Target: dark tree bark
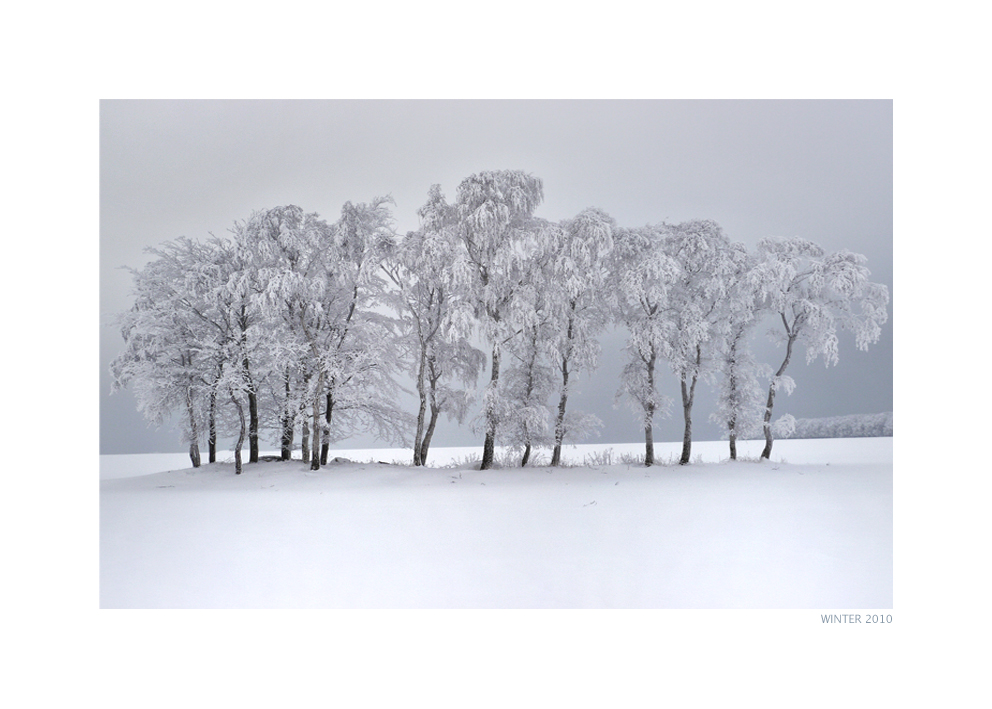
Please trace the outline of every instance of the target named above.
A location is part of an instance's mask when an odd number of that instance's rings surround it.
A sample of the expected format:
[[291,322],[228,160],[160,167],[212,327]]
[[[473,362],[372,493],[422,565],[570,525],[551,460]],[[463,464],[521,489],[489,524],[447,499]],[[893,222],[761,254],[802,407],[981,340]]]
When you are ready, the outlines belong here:
[[310,439],[309,434],[309,426],[308,421],[304,419],[301,426],[301,459],[306,462],[310,457],[310,448],[309,443]]
[[[310,459],[310,437],[309,422],[306,416],[303,415],[301,425],[301,460],[305,462]],[[310,378],[310,373],[305,374],[301,391],[307,391]],[[306,407],[301,399],[299,414],[305,413]]]
[[231,398],[237,410],[240,424],[239,435],[235,447],[235,473],[240,475],[242,471],[242,458],[241,451],[245,436],[246,425],[243,407],[232,391]]
[[568,361],[566,357],[562,363],[563,384],[560,398],[558,408],[555,431],[555,444],[553,450],[551,462],[551,466],[560,466],[561,452],[564,434],[564,421],[567,403],[569,374],[568,367]]
[[646,448],[645,457],[645,466],[650,468],[654,463],[653,431],[652,422],[648,419],[644,427]]
[[[656,408],[653,402],[649,402],[645,407],[645,443],[646,447],[645,458],[645,467],[652,466],[654,462],[653,431],[653,416]],[[654,369],[656,361],[656,355],[652,346],[651,356],[645,360],[648,378],[648,392],[654,392]]]
[[314,439],[311,454],[311,462],[310,469],[314,471],[319,470],[321,465],[320,456],[320,447],[318,439],[320,428],[320,400],[324,382],[323,372],[321,372],[318,378],[318,382],[312,404],[312,427]]
[[420,455],[421,465],[426,465],[427,463],[429,449],[437,421],[439,417],[440,408],[436,403],[432,402],[431,407],[431,417],[429,422],[420,447]]
[[[537,359],[537,343],[538,335],[536,327],[534,328],[531,339],[532,350],[527,372],[527,382],[525,392],[525,402],[529,405],[531,396],[534,388],[534,371]],[[524,430],[525,442],[525,448],[521,463],[521,467],[525,467],[530,457],[532,449],[532,442],[530,434],[525,424]]]
[[694,397],[694,393],[698,378],[698,369],[701,363],[701,347],[697,346],[697,352],[694,372],[691,378],[691,383],[687,388],[684,376],[680,382],[683,407],[684,421],[684,427],[683,446],[680,461],[680,465],[684,465],[689,463],[691,451],[691,429],[692,425],[691,418],[691,413]]
[[[481,470],[491,469],[494,463],[495,441],[497,422],[487,412],[487,427],[484,445],[482,461],[480,467]],[[500,355],[498,346],[494,346],[492,356],[491,380],[490,385],[495,392],[498,383],[500,364]]]
[[290,408],[291,403],[290,398],[291,392],[289,371],[288,368],[284,371],[284,384],[285,402],[282,419],[281,448],[281,459],[285,461],[291,459],[291,455],[294,435],[293,417]]
[[[773,438],[771,428],[771,419],[776,389],[776,383],[774,379],[769,388],[769,392],[763,419],[763,426],[765,437],[765,445],[761,454],[761,459],[769,459],[772,449]],[[788,365],[790,360],[796,335],[790,333],[788,325],[786,330],[789,334],[787,344],[786,355],[782,364],[775,374],[776,379],[782,376]]]
[[216,417],[216,392],[211,390],[209,409],[209,418],[208,447],[209,463],[216,463],[216,448],[217,440]]
[[249,463],[257,463],[259,456],[258,411],[257,394],[252,390],[248,393],[249,413],[249,428],[248,432],[250,453],[249,458]]
[[[566,354],[562,359],[561,369],[562,375],[562,386],[555,428],[555,443],[552,455],[551,466],[560,466],[561,452],[564,434],[564,421],[568,395],[569,371],[568,366],[569,358]],[[570,350],[574,332],[574,317],[569,317],[566,334],[568,343],[565,349]],[[571,309],[574,314],[576,305],[575,301],[571,301]]]
[[240,338],[242,355],[242,373],[247,387],[249,408],[249,426],[248,430],[249,444],[249,463],[257,463],[259,454],[258,429],[258,409],[256,388],[251,375],[249,359],[247,353],[247,341],[248,319],[246,306],[242,305],[239,320],[239,324],[241,332]]
[[[730,457],[731,461],[737,459],[736,441],[737,439],[736,426],[736,416],[732,413],[728,423],[728,430]],[[729,379],[730,400],[732,407],[737,398],[737,388],[735,375],[732,372]],[[734,349],[736,349],[736,340],[734,343]],[[735,364],[731,362],[731,368]]]
[[329,393],[326,396],[325,423],[322,434],[322,438],[320,459],[322,465],[326,465],[329,451],[329,431],[332,418],[333,402],[333,394]]
[[424,433],[424,428],[427,406],[427,393],[425,388],[426,364],[426,349],[422,344],[420,355],[417,378],[417,388],[419,399],[419,406],[417,420],[417,424],[413,448],[413,462],[414,466],[421,466],[425,464],[423,451]]
[[198,443],[199,433],[192,401],[192,392],[187,388],[186,397],[187,410],[189,418],[191,439],[190,437],[189,457],[194,468],[200,467],[201,461]]

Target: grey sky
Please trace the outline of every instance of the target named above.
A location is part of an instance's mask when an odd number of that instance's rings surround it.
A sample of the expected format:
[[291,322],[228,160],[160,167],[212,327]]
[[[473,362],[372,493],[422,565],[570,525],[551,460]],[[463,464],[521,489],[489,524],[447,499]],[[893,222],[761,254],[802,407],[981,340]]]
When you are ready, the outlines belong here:
[[[866,254],[874,280],[892,288],[892,102],[880,101],[102,101],[100,118],[101,220],[100,288],[102,322],[130,305],[130,276],[117,266],[140,267],[146,259],[142,249],[182,235],[197,238],[221,234],[254,210],[294,203],[333,222],[343,204],[391,193],[398,232],[417,228],[416,212],[432,183],[439,183],[450,200],[462,178],[481,170],[512,168],[529,171],[544,180],[545,200],[537,214],[551,220],[568,217],[591,205],[607,210],[622,226],[710,217],[720,223],[728,235],[751,246],[763,236],[803,236],[831,249],[846,248]],[[892,411],[892,307],[881,341],[867,353],[857,351],[851,338],[842,338],[839,366],[827,369],[818,361],[808,368],[800,356],[789,368],[798,385],[794,394],[776,401],[776,413],[807,417]],[[176,431],[150,431],[142,421],[129,394],[108,395],[110,380],[107,368],[122,342],[114,327],[101,326],[101,453],[183,451]],[[607,423],[600,441],[638,441],[641,434],[627,409],[612,409],[620,363],[621,336],[605,337],[600,370],[591,378],[582,378],[574,406],[595,412]],[[706,420],[713,402],[705,386],[695,410],[697,440],[720,436]],[[467,427],[445,426],[435,438],[435,445],[482,445]],[[656,441],[681,439],[680,415],[656,426]],[[663,391],[676,397],[677,381],[669,374]],[[368,445],[369,439],[354,439],[341,447]],[[781,356],[775,349],[764,348],[770,362]]]

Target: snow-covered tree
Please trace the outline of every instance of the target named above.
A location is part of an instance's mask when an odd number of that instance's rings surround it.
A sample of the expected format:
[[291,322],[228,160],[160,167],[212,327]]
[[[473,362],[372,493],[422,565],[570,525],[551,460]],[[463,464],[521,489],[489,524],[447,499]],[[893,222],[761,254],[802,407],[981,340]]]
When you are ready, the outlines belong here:
[[544,230],[545,247],[550,253],[548,276],[542,286],[546,293],[550,312],[548,351],[560,382],[553,435],[552,467],[560,464],[562,445],[567,436],[574,439],[586,434],[600,422],[594,416],[580,414],[569,416],[566,410],[569,393],[574,385],[573,376],[582,371],[592,371],[596,366],[600,347],[598,337],[610,321],[611,313],[603,294],[609,275],[608,265],[612,256],[615,221],[601,209],[589,208],[563,223]]
[[765,238],[758,243],[758,263],[751,276],[766,309],[780,325],[768,334],[786,348],[784,359],[772,378],[763,417],[763,427],[766,443],[760,457],[768,459],[771,453],[773,438],[771,419],[775,395],[778,389],[794,385],[785,373],[797,342],[805,346],[807,364],[821,356],[826,367],[838,362],[838,329],[846,329],[854,334],[856,346],[863,351],[878,340],[887,317],[888,291],[884,285],[870,282],[865,256],[844,250],[827,255],[816,243],[798,238]]
[[457,190],[454,206],[455,232],[464,247],[453,264],[456,277],[465,284],[471,296],[475,314],[481,323],[483,336],[491,348],[491,371],[484,402],[485,438],[481,468],[487,469],[493,466],[497,431],[503,407],[499,382],[502,346],[519,330],[519,325],[513,322],[512,309],[523,278],[521,265],[527,261],[535,227],[533,212],[543,199],[543,186],[540,179],[520,171],[492,171],[475,174],[462,181]]
[[181,432],[189,447],[189,455],[193,467],[199,467],[201,461],[199,443],[204,417],[202,380],[205,367],[198,342],[200,338],[197,321],[179,305],[179,291],[183,283],[183,270],[175,268],[186,251],[195,248],[191,242],[173,242],[158,250],[148,250],[159,257],[140,270],[131,269],[135,302],[131,309],[119,315],[117,319],[125,343],[124,350],[112,361],[113,392],[131,387],[136,398],[138,409],[149,422],[159,426],[176,410],[183,411]]
[[[269,372],[265,349],[269,333],[264,324],[264,319],[255,302],[260,288],[255,265],[246,259],[246,253],[232,240],[213,238],[201,245],[199,253],[187,266],[186,282],[188,295],[185,305],[193,311],[210,333],[215,360],[212,411],[216,412],[218,400],[230,400],[230,392],[216,383],[223,374],[230,386],[243,393],[247,410],[247,435],[250,451],[249,462],[258,462],[260,425],[259,404],[259,386]],[[242,382],[235,385],[230,379],[236,371]],[[233,230],[237,238],[241,224],[236,224]],[[212,430],[211,441],[216,442],[216,431]]]
[[647,226],[640,228],[619,228],[614,231],[614,253],[611,283],[605,295],[612,299],[618,321],[625,325],[628,335],[625,347],[627,362],[622,371],[618,397],[627,397],[643,429],[645,437],[645,466],[654,464],[653,423],[655,414],[669,414],[670,400],[658,391],[656,377],[657,362],[667,350],[672,324],[667,311],[669,291],[679,272],[678,264],[665,252],[664,229]]
[[751,253],[744,253],[727,277],[726,300],[723,309],[723,321],[715,361],[720,381],[718,392],[717,410],[709,418],[726,429],[729,441],[730,459],[735,461],[737,456],[736,443],[739,438],[748,437],[760,429],[760,422],[763,411],[763,383],[770,375],[770,367],[756,361],[751,349],[753,333],[761,314],[758,290],[750,275],[756,261]]
[[404,416],[392,400],[397,387],[392,378],[397,365],[394,323],[382,313],[384,298],[380,265],[392,246],[393,234],[389,198],[378,198],[367,204],[344,204],[340,219],[333,226],[293,205],[256,213],[242,231],[238,242],[253,254],[261,287],[256,301],[272,322],[281,322],[277,357],[285,386],[288,377],[301,388],[295,397],[287,395],[282,411],[284,440],[289,416],[295,412],[308,416],[311,470],[326,463],[330,442],[360,430],[370,430],[385,438],[402,441]]
[[217,422],[219,417],[218,391],[224,401],[228,395],[221,382],[233,362],[237,362],[239,373],[244,356],[231,314],[224,309],[218,294],[225,290],[232,267],[230,246],[219,240],[202,243],[180,238],[148,251],[156,257],[140,271],[132,270],[135,284],[135,303],[131,310],[119,316],[126,349],[114,360],[115,390],[130,385],[134,388],[140,411],[150,420],[159,424],[173,408],[184,410],[183,431],[190,444],[190,456],[194,467],[200,464],[198,440],[205,428],[208,434],[209,462],[216,461]]
[[319,307],[314,296],[322,289],[321,258],[322,245],[331,241],[330,226],[315,213],[307,213],[298,206],[288,205],[254,212],[245,222],[236,225],[234,232],[241,257],[253,266],[260,289],[254,301],[264,315],[266,326],[271,335],[273,374],[272,393],[279,409],[279,423],[281,458],[291,458],[296,425],[302,425],[301,447],[304,461],[310,458],[309,426],[305,416],[312,411],[313,397],[311,386],[318,355],[315,338],[309,338],[313,311]]
[[474,386],[485,360],[484,354],[469,343],[470,317],[463,285],[454,276],[451,266],[460,245],[456,236],[453,208],[446,203],[439,185],[432,185],[426,204],[418,210],[422,229],[407,234],[382,266],[393,286],[393,303],[400,316],[402,329],[411,351],[411,373],[415,380],[419,403],[413,447],[414,466],[426,465],[431,440],[441,411],[461,422],[472,399],[467,389]]
[[554,233],[562,231],[557,224],[537,222],[526,247],[529,258],[519,264],[517,291],[511,307],[509,320],[517,327],[516,333],[504,342],[503,351],[504,371],[502,375],[498,435],[513,450],[522,450],[521,468],[529,463],[533,448],[553,446],[552,412],[547,403],[556,390],[556,376],[552,365],[551,348],[556,331],[555,302],[552,264],[555,253]]
[[718,391],[717,411],[709,418],[727,431],[731,461],[737,459],[737,439],[748,437],[761,429],[761,418],[764,408],[762,399],[763,391],[760,378],[771,369],[755,360],[750,347],[750,339],[755,324],[753,320],[734,320],[725,335],[721,340],[717,357],[720,379]]
[[679,462],[683,465],[689,463],[691,450],[692,412],[696,388],[700,377],[714,374],[712,366],[716,348],[729,323],[727,310],[730,300],[730,284],[747,260],[746,251],[742,245],[731,243],[717,223],[710,220],[695,220],[673,225],[665,225],[664,249],[678,268],[668,293],[668,298],[663,308],[667,324],[661,353],[679,379],[684,422],[683,445]]

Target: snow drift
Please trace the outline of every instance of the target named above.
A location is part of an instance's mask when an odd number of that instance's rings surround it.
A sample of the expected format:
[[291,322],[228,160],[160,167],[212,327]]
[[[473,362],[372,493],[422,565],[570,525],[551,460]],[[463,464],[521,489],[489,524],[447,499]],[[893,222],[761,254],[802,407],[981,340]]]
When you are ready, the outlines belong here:
[[[478,471],[468,463],[447,468],[417,468],[373,462],[334,463],[315,473],[300,461],[251,464],[237,477],[230,462],[128,477],[106,455],[101,486],[101,607],[108,608],[883,608],[892,607],[892,438],[779,442],[774,461],[716,462],[726,443],[702,444],[696,464],[652,466],[625,464]],[[742,442],[741,456],[756,456],[761,442]],[[574,464],[590,451],[570,450]]]

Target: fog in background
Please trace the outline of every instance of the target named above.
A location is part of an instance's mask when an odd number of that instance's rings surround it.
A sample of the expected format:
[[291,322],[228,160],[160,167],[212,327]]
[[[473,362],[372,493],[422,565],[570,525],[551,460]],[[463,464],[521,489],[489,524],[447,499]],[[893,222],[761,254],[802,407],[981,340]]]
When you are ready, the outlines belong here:
[[[345,201],[362,202],[387,193],[393,197],[397,233],[418,228],[416,212],[432,183],[439,183],[450,202],[461,179],[482,170],[521,169],[543,179],[545,200],[535,214],[550,220],[567,219],[587,207],[601,207],[624,226],[702,218],[717,220],[729,237],[753,247],[764,236],[801,236],[832,250],[845,248],[865,254],[874,280],[892,288],[892,101],[102,101],[100,112],[100,446],[102,454],[185,451],[176,428],[150,429],[138,413],[129,391],[110,396],[109,364],[123,345],[112,315],[131,307],[130,276],[121,266],[139,268],[148,260],[142,249],[182,236],[198,239],[225,235],[233,223],[260,209],[293,203],[333,223]],[[852,337],[842,333],[839,365],[827,369],[820,360],[807,367],[801,348],[787,371],[798,383],[794,394],[776,398],[775,416],[815,417],[892,411],[892,303],[881,340],[867,352],[856,351]],[[568,399],[570,410],[589,410],[604,421],[600,442],[637,442],[644,436],[628,407],[613,408],[622,362],[623,331],[606,334],[598,371],[578,378],[579,392]],[[714,408],[711,387],[701,383],[693,411],[695,440],[718,439],[723,433],[706,420]],[[482,445],[482,436],[442,420],[433,445]],[[655,441],[681,440],[683,422],[677,406],[669,419],[656,419]],[[757,354],[777,367],[783,352],[769,345],[759,329]],[[667,369],[660,369],[662,393],[678,399],[678,381]],[[374,446],[375,440],[358,436],[339,443],[344,448]]]

